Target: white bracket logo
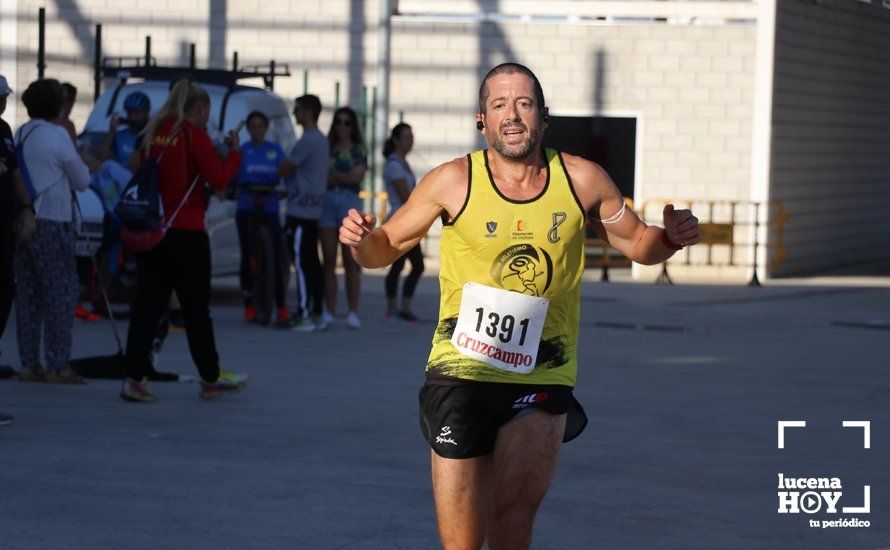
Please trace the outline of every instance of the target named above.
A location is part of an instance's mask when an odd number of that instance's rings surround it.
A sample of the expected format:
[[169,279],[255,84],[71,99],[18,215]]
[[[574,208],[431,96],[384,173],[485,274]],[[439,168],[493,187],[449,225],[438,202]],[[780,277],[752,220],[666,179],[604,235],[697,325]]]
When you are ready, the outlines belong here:
[[786,427],[791,428],[806,428],[806,421],[778,421],[778,449],[784,449],[784,431]]
[[848,421],[846,420],[841,423],[844,428],[852,427],[863,428],[863,439],[864,437],[863,448],[866,449],[870,449],[870,421]]

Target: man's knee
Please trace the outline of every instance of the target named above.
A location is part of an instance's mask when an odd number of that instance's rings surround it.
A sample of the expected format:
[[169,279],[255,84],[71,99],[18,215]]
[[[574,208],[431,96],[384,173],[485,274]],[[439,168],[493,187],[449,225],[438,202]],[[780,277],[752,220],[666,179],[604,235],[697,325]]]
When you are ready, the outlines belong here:
[[532,534],[533,525],[538,505],[522,502],[518,502],[499,509],[496,505],[492,512],[489,529],[489,548],[493,550],[526,548],[530,545]]

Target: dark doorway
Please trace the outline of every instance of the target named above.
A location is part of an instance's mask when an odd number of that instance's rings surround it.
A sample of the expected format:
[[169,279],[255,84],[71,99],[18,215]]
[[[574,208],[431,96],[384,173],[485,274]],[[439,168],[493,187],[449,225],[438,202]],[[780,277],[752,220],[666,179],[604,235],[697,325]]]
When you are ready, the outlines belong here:
[[607,171],[623,196],[633,198],[635,177],[636,128],[637,124],[636,118],[624,117],[560,116],[551,116],[549,126],[545,133],[544,142],[546,146],[596,162]]

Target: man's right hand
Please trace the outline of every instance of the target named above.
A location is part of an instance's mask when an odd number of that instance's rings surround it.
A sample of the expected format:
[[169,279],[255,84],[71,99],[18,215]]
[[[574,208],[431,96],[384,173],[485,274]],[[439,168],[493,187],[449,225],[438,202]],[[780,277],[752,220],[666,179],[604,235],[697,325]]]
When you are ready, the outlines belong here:
[[339,231],[339,239],[342,244],[353,247],[358,246],[373,229],[376,225],[376,217],[370,214],[366,214],[355,209],[350,209],[347,216],[344,219]]

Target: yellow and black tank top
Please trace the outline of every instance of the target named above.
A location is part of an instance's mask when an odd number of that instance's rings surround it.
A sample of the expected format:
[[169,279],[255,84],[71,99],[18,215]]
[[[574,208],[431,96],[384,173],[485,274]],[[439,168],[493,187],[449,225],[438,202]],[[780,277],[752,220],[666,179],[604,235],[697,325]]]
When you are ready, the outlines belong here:
[[[445,223],[441,234],[440,302],[439,317],[425,374],[430,381],[465,380],[488,382],[574,386],[577,370],[576,354],[580,311],[580,281],[584,264],[584,213],[558,151],[546,148],[547,178],[542,192],[536,197],[525,200],[512,200],[503,195],[495,184],[489,168],[487,150],[481,150],[468,155],[469,186],[464,206],[451,222]],[[549,303],[535,367],[528,375],[498,369],[459,353],[451,342],[460,309],[463,285],[471,282],[548,299]]]

